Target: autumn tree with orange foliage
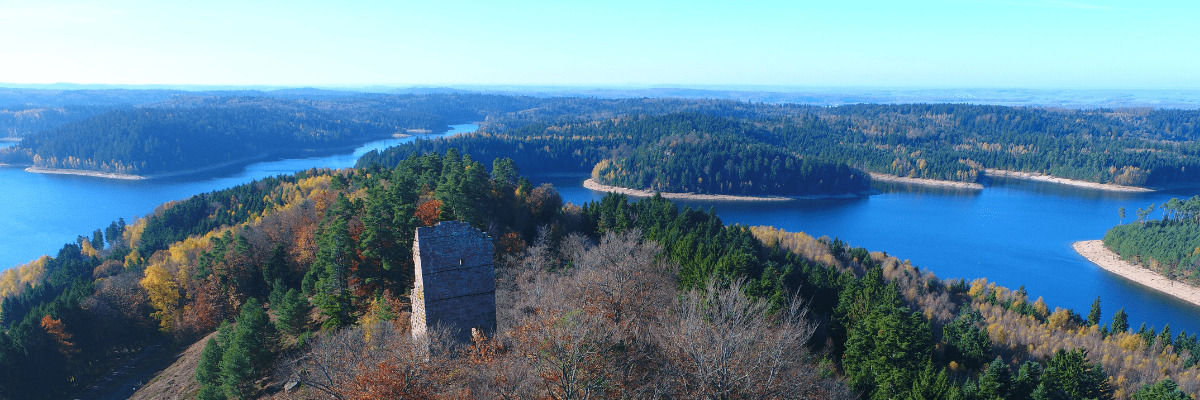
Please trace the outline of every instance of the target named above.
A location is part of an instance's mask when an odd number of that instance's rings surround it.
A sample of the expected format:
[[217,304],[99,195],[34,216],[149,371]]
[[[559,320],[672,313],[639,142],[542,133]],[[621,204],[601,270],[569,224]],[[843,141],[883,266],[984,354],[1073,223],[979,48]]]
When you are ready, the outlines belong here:
[[442,201],[435,199],[428,199],[419,205],[414,215],[423,226],[431,226],[437,223],[440,219],[442,212]]
[[41,320],[41,326],[54,341],[59,353],[69,359],[78,352],[73,339],[73,335],[67,332],[61,320],[52,318],[48,315],[44,315]]

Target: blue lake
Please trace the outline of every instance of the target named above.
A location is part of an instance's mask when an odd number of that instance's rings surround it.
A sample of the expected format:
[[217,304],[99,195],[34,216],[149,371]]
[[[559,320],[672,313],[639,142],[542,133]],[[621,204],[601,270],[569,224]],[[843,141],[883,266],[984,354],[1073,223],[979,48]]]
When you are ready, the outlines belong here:
[[[886,252],[946,278],[983,278],[1014,289],[1024,284],[1032,297],[1042,296],[1051,307],[1068,307],[1085,314],[1095,296],[1100,295],[1106,323],[1118,306],[1125,307],[1134,328],[1143,322],[1160,327],[1169,323],[1174,331],[1200,332],[1200,308],[1143,288],[1100,269],[1078,255],[1069,247],[1074,241],[1100,238],[1108,228],[1118,223],[1117,209],[1124,206],[1131,217],[1136,209],[1177,196],[1193,196],[1200,191],[1141,194],[1120,194],[1026,181],[997,180],[980,192],[943,190],[909,186],[882,186],[883,193],[861,199],[778,203],[684,202],[692,207],[712,208],[728,223],[776,226],[787,230],[840,238],[855,246]],[[128,221],[149,213],[162,203],[271,176],[317,167],[348,168],[364,153],[415,139],[405,138],[368,143],[350,155],[256,163],[227,176],[197,179],[118,181],[81,177],[31,174],[12,168],[0,168],[0,237],[0,269],[24,263],[43,254],[56,252],[62,245],[122,217]],[[534,181],[554,183],[567,202],[583,203],[603,196],[580,186],[586,176],[534,177]],[[448,134],[474,131],[476,125],[456,125]]]
[[[263,178],[314,168],[351,168],[364,153],[415,140],[416,136],[370,142],[347,154],[256,163],[224,176],[214,177],[169,178],[133,181],[125,181],[86,177],[27,173],[17,168],[0,168],[0,228],[0,270],[28,262],[44,254],[55,254],[64,243],[71,242],[79,235],[90,235],[96,228],[104,228],[120,217],[130,221],[150,213],[160,204],[170,201],[184,199],[196,194],[227,188]],[[451,130],[442,134],[421,136],[431,138],[473,131],[479,127],[475,124],[451,125]]]
[[[963,278],[969,281],[982,277],[1014,290],[1023,284],[1033,298],[1042,296],[1050,307],[1072,308],[1085,316],[1093,300],[1100,295],[1104,324],[1119,307],[1125,307],[1134,328],[1143,322],[1160,328],[1169,323],[1175,333],[1182,328],[1191,333],[1200,332],[1200,307],[1154,292],[1101,269],[1077,254],[1070,246],[1076,241],[1102,238],[1107,229],[1119,223],[1117,210],[1125,206],[1129,220],[1136,209],[1164,202],[1171,197],[1194,196],[1200,191],[1140,194],[1123,194],[1018,180],[996,180],[982,191],[962,191],[893,185],[880,187],[883,193],[860,199],[767,203],[700,201],[680,202],[696,208],[714,209],[725,223],[774,226],[790,231],[803,231],[815,237],[837,237],[856,247],[885,252],[945,278]],[[544,178],[558,187],[565,201],[580,203],[599,199],[604,195],[581,187],[582,176]]]

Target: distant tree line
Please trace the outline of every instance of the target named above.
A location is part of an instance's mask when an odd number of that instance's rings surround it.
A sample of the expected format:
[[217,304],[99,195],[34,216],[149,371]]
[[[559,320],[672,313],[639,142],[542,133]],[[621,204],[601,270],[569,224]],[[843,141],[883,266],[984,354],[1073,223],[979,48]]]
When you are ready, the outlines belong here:
[[[613,161],[638,153],[648,155],[646,146],[680,143],[683,137],[714,137],[714,142],[757,143],[790,153],[803,160],[848,165],[862,170],[908,177],[974,182],[984,180],[985,168],[1031,172],[1087,181],[1142,186],[1174,186],[1200,182],[1200,146],[1196,140],[1200,112],[1185,110],[1069,110],[945,104],[860,105],[825,108],[791,105],[700,103],[691,105],[660,101],[653,108],[628,101],[611,111],[565,117],[553,112],[555,106],[536,113],[515,113],[492,118],[479,133],[440,141],[409,144],[387,152],[369,154],[362,162],[390,164],[412,152],[439,151],[454,147],[483,160],[511,155],[527,173],[590,171],[603,160]],[[670,177],[654,170],[656,163],[644,164],[621,173],[643,189],[680,185],[683,171],[673,167]],[[739,185],[732,181],[716,183],[712,166],[703,174],[716,190]],[[755,177],[762,183],[776,178],[768,168]],[[692,167],[713,161],[706,157]],[[739,173],[729,170],[721,178]]]
[[[1086,181],[1144,186],[1172,186],[1200,182],[1200,144],[1197,140],[1200,110],[1105,109],[1081,110],[951,104],[852,105],[836,107],[753,103],[722,100],[550,98],[472,94],[334,96],[300,92],[269,97],[179,96],[131,110],[114,111],[70,122],[58,125],[32,135],[15,148],[0,151],[0,161],[51,167],[148,174],[191,169],[274,153],[278,157],[294,156],[306,150],[329,151],[414,128],[438,130],[453,122],[485,121],[481,134],[452,140],[452,144],[415,144],[399,151],[398,156],[374,155],[367,162],[392,163],[414,151],[442,151],[453,146],[483,161],[514,155],[518,165],[530,174],[552,169],[590,171],[600,160],[627,156],[670,135],[711,134],[728,141],[730,131],[745,140],[771,146],[809,162],[844,164],[867,171],[910,177],[979,182],[988,168],[1041,173]],[[681,173],[660,171],[648,175],[662,175],[678,187]],[[731,181],[713,186],[719,190],[741,184]],[[758,177],[762,183],[777,177]]]

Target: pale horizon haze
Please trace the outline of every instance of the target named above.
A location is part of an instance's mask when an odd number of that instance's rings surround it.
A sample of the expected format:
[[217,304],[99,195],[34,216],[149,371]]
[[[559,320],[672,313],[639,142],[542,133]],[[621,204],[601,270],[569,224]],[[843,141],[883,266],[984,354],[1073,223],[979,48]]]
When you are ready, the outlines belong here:
[[934,87],[1126,89],[1200,89],[1200,28],[1200,3],[1184,1],[1055,1],[1051,0],[911,1],[604,1],[559,2],[411,1],[243,1],[171,2],[132,0],[16,1],[0,3],[0,61],[0,82],[20,84],[70,83],[105,84],[336,86],[399,85],[755,85],[850,87]]

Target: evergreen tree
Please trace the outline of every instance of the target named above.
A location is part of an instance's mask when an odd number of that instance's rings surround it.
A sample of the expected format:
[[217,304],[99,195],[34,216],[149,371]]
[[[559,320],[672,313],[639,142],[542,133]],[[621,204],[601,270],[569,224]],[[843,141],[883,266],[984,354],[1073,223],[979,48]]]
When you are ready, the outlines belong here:
[[[282,244],[276,244],[272,250],[270,258],[263,266],[261,271],[262,275],[262,281],[267,285],[272,285],[283,278],[282,274],[287,270],[287,257],[286,250]],[[267,290],[275,289],[272,287]]]
[[268,295],[268,301],[272,309],[278,310],[282,303],[288,289],[281,280],[278,279],[273,282],[271,291]]
[[1164,346],[1169,346],[1173,344],[1173,337],[1171,333],[1170,325],[1168,323],[1159,334],[1158,339],[1162,344]]
[[255,383],[256,378],[268,368],[272,349],[275,345],[275,335],[268,317],[257,299],[251,297],[242,307],[237,323],[225,348],[220,364],[220,377],[221,387],[227,396],[237,399],[250,398],[257,389]]
[[305,324],[307,323],[310,306],[307,299],[298,291],[290,288],[282,298],[276,309],[277,325],[279,331],[291,335],[295,335],[302,331]]
[[195,379],[203,386],[215,386],[219,385],[220,363],[225,351],[215,337],[207,342],[201,354],[195,373]]
[[1010,392],[1010,398],[1019,399],[1030,398],[1039,384],[1042,372],[1042,365],[1033,361],[1026,361],[1020,367],[1016,375],[1012,381],[1012,386]]
[[224,400],[228,398],[220,386],[208,385],[202,385],[196,396],[196,400]]
[[518,176],[518,170],[515,164],[511,158],[497,158],[493,160],[491,176],[493,184],[498,187],[504,187],[510,185],[515,184]]
[[1133,400],[1195,400],[1194,397],[1182,391],[1174,381],[1169,378],[1153,384],[1148,384],[1139,389],[1132,397]]
[[92,247],[98,250],[103,250],[105,243],[104,235],[101,229],[96,229],[93,233],[92,237],[90,240]]
[[907,400],[942,400],[951,398],[951,390],[952,386],[945,368],[937,369],[932,362],[928,362],[922,371],[913,382],[912,387],[907,395]]
[[1111,333],[1120,333],[1127,332],[1129,329],[1128,318],[1123,307],[1114,314],[1111,329]]
[[964,306],[957,318],[952,322],[943,327],[943,341],[949,346],[950,358],[961,362],[966,368],[973,369],[983,364],[991,353],[992,344],[986,332],[977,325],[983,320],[979,312]]
[[1100,297],[1098,295],[1093,302],[1089,313],[1087,319],[1088,325],[1098,325],[1101,317]]
[[1008,398],[1010,393],[1012,384],[1011,373],[1007,364],[998,356],[987,368],[979,378],[978,383],[978,396],[985,399],[1002,398]]
[[905,395],[931,355],[932,341],[928,325],[921,314],[902,307],[878,307],[852,329],[846,347],[843,364],[852,387],[871,393],[872,399],[889,399]]
[[1105,400],[1112,399],[1112,392],[1108,378],[1101,365],[1088,362],[1086,351],[1080,350],[1068,351],[1061,349],[1046,362],[1046,366],[1040,380],[1042,392],[1045,399],[1090,399]]
[[228,397],[236,399],[246,399],[251,398],[255,390],[254,379],[255,371],[250,353],[250,344],[235,340],[224,353],[220,365],[220,380],[222,389]]
[[356,263],[355,244],[349,233],[348,222],[354,207],[345,196],[339,195],[337,202],[331,211],[318,239],[319,249],[311,269],[314,273],[315,280],[312,287],[314,302],[326,319],[322,327],[330,329],[353,324],[351,292],[348,287],[349,272]]

